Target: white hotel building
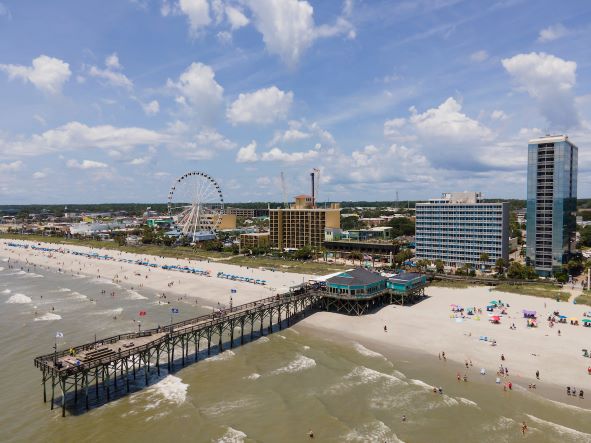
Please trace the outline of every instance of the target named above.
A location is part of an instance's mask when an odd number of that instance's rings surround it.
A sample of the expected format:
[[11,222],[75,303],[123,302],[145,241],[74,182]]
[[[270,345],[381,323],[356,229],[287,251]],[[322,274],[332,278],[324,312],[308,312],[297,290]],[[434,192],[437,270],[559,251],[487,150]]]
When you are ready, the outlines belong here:
[[508,261],[509,247],[509,206],[507,202],[495,203],[484,202],[481,193],[470,192],[444,193],[440,199],[432,199],[427,203],[416,203],[416,259],[442,260],[446,266],[459,267],[467,263],[473,266],[483,265],[480,261],[481,254],[486,253],[489,258],[485,265],[493,267],[497,259],[502,258]]

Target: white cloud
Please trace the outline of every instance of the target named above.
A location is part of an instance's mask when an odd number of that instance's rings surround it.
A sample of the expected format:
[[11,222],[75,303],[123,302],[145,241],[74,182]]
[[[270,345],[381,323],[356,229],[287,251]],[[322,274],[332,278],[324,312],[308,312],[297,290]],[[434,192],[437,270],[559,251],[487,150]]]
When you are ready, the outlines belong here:
[[210,66],[200,63],[192,63],[180,76],[178,81],[167,80],[167,87],[181,94],[175,101],[180,104],[189,108],[206,120],[210,122],[218,112],[223,102],[223,88],[215,81],[215,73]]
[[219,42],[223,45],[227,45],[231,44],[233,40],[232,35],[233,34],[227,31],[221,31],[216,34],[216,36]]
[[495,140],[495,133],[479,121],[467,115],[462,109],[462,105],[451,96],[438,106],[419,113],[414,107],[410,107],[410,115],[406,118],[397,118],[384,122],[384,133],[385,137],[399,144],[405,144],[409,149],[419,152],[437,167],[458,170],[482,167],[483,162],[482,157],[491,153],[491,146]]
[[508,116],[504,111],[500,110],[493,110],[491,114],[491,119],[493,120],[500,121],[508,119]]
[[91,169],[97,169],[108,168],[108,165],[106,163],[90,160],[84,160],[81,162],[71,159],[66,162],[68,168],[88,170]]
[[174,149],[174,153],[185,158],[198,160],[211,159],[221,150],[231,150],[235,148],[236,144],[219,133],[212,129],[203,129],[188,141],[180,141],[175,145],[171,145],[171,148]]
[[13,17],[12,16],[10,10],[2,3],[0,3],[0,17],[3,17],[9,20]]
[[470,59],[475,62],[482,62],[486,61],[489,57],[489,54],[484,50],[480,50],[475,52],[470,55]]
[[135,146],[150,145],[171,142],[171,136],[147,129],[135,127],[124,127],[120,128],[109,125],[90,126],[77,122],[71,122],[64,125],[27,138],[18,138],[12,141],[0,140],[0,156],[10,157],[31,156],[54,152],[61,152],[94,148],[127,150]]
[[121,69],[122,67],[119,61],[119,59],[117,53],[114,53],[106,57],[105,62],[106,67],[110,69]]
[[256,152],[257,143],[254,140],[246,146],[240,148],[237,154],[236,158],[236,162],[241,163],[257,162],[259,158]]
[[350,22],[344,17],[339,17],[334,25],[323,25],[316,27],[313,16],[314,8],[305,0],[244,0],[254,15],[255,28],[262,34],[267,50],[271,53],[277,55],[289,66],[296,65],[301,56],[313,43],[317,38],[330,37],[341,35],[347,35],[351,38],[355,37],[354,29]]
[[474,141],[479,142],[490,140],[492,136],[492,132],[485,126],[461,112],[463,106],[451,97],[436,108],[431,108],[421,114],[417,113],[415,109],[411,107],[411,114],[409,121],[414,127],[417,133],[425,139],[434,142],[441,142],[441,140],[461,140],[465,142]]
[[156,100],[152,100],[152,101],[146,104],[142,103],[142,108],[144,111],[146,115],[157,115],[160,109],[159,102]]
[[573,89],[576,83],[576,72],[577,64],[573,61],[567,61],[549,54],[532,52],[528,54],[519,54],[511,58],[503,59],[502,63],[507,72],[512,76],[520,89],[525,91],[538,102],[541,114],[554,126],[553,130],[564,130],[578,125],[579,119],[574,103]]
[[228,20],[230,24],[232,30],[236,30],[249,24],[250,21],[244,14],[241,10],[233,6],[227,5],[225,8],[225,12]]
[[42,179],[47,177],[48,175],[46,172],[42,171],[37,171],[33,173],[32,177],[35,179]]
[[35,114],[33,117],[40,125],[45,126],[47,125],[47,123],[44,117],[40,116],[42,115]]
[[117,71],[122,68],[116,53],[112,53],[105,60],[106,69],[101,69],[95,66],[91,66],[88,74],[93,77],[103,79],[109,84],[116,87],[121,87],[129,89],[133,89],[133,83],[127,76],[120,72]]
[[560,23],[558,24],[549,26],[541,30],[538,37],[538,42],[544,43],[556,40],[562,38],[568,34],[568,29]]
[[192,35],[196,35],[199,31],[211,23],[211,18],[209,12],[209,4],[207,0],[179,0],[178,6],[181,13],[185,14],[189,21],[190,31]]
[[65,82],[70,78],[71,74],[69,64],[59,59],[42,55],[32,60],[32,66],[5,64],[0,64],[0,70],[6,72],[10,79],[19,78],[26,82],[30,82],[37,88],[45,93],[56,94],[60,93]]
[[143,156],[145,157],[141,157],[135,158],[129,161],[128,164],[134,166],[139,166],[144,165],[150,162],[152,158],[151,156]]
[[280,119],[286,118],[293,101],[293,91],[285,92],[272,85],[272,87],[261,89],[251,93],[241,93],[237,99],[230,106],[227,111],[227,117],[233,124],[244,123],[268,124]]
[[278,161],[290,163],[299,162],[310,160],[319,157],[319,151],[312,149],[305,152],[287,152],[283,151],[279,148],[275,147],[270,150],[270,151],[262,153],[260,158],[264,161]]
[[275,146],[279,144],[296,144],[304,140],[312,140],[312,142],[316,141],[321,147],[334,147],[336,143],[334,138],[330,132],[321,128],[318,123],[314,122],[310,124],[305,121],[292,120],[288,122],[288,129],[284,131],[276,131],[273,138],[269,143],[269,146]]
[[23,165],[22,161],[18,160],[10,163],[0,163],[0,172],[2,173],[15,172],[21,169]]

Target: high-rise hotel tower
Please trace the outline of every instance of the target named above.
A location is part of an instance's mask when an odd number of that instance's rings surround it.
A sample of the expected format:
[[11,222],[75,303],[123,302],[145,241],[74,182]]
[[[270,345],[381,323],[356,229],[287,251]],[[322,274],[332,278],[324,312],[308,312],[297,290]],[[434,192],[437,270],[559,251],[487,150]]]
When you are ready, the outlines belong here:
[[562,265],[567,262],[575,247],[577,192],[578,148],[564,135],[548,136],[530,140],[528,146],[527,205],[527,242],[526,257],[528,264],[532,265],[540,275],[548,276],[561,269]]

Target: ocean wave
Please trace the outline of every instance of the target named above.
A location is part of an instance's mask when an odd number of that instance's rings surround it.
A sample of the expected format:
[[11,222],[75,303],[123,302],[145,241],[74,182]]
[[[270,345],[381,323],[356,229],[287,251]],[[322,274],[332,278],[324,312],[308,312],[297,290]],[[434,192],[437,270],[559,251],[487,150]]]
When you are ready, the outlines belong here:
[[217,443],[243,443],[247,436],[244,432],[228,427],[226,433],[221,437],[217,441]]
[[3,271],[5,268],[4,267],[0,267],[0,271]]
[[271,372],[271,375],[275,375],[295,373],[303,371],[312,368],[316,366],[316,362],[314,359],[307,357],[303,355],[298,355],[295,359],[286,365]]
[[216,355],[212,357],[207,358],[206,361],[224,361],[228,360],[232,358],[236,355],[232,350],[227,350],[225,351]]
[[128,295],[129,293],[129,298],[133,300],[143,300],[148,298],[144,296],[133,290],[127,290]]
[[4,258],[0,261],[4,262],[8,262],[10,260],[8,258]]
[[403,443],[383,421],[376,420],[358,427],[352,430],[343,437],[344,441],[355,442],[370,442],[386,441],[396,443]]
[[310,346],[305,345],[301,348],[303,348],[303,350],[309,350],[310,348]]
[[210,416],[218,416],[237,410],[243,410],[246,408],[254,406],[259,403],[255,399],[251,398],[242,398],[242,399],[231,401],[221,401],[210,406],[199,409],[204,414]]
[[32,299],[24,294],[18,293],[10,297],[5,303],[10,304],[20,304],[31,303]]
[[367,357],[376,358],[386,358],[380,353],[367,348],[361,344],[359,343],[354,343],[353,346],[356,351],[360,354]]
[[1,292],[3,294],[10,294],[12,291],[10,289],[6,289]]
[[103,315],[116,316],[121,315],[122,311],[123,313],[123,308],[121,307],[117,307],[117,308],[106,310],[104,310],[93,312],[93,315]]
[[270,342],[270,340],[269,338],[265,336],[262,336],[255,340],[255,343],[266,343]]
[[277,338],[278,337],[284,340],[287,338],[283,335],[279,334],[277,334]]
[[401,385],[405,385],[406,383],[395,376],[368,368],[364,366],[357,366],[344,376],[343,376],[341,381],[329,387],[325,392],[328,394],[340,394],[346,392],[355,387],[379,382],[384,383],[388,386]]
[[75,291],[71,293],[72,299],[79,300],[84,300],[88,299],[88,296],[85,295]]
[[415,385],[423,388],[432,392],[433,386],[430,385],[421,380],[415,379],[411,379],[410,382],[411,383]]
[[68,292],[72,292],[72,290],[68,288],[60,288],[54,291],[50,291],[53,292],[63,293]]
[[149,388],[147,391],[149,396],[149,403],[145,410],[153,409],[159,407],[163,400],[164,401],[174,404],[179,405],[183,404],[186,400],[187,392],[189,384],[183,382],[181,378],[171,375],[167,375]]
[[36,321],[48,321],[61,320],[62,318],[60,315],[52,313],[46,313],[39,317],[37,317],[33,320]]
[[[541,419],[529,414],[525,414],[528,418],[539,426],[541,426],[545,431],[549,431],[558,435],[561,439],[561,441],[586,442],[591,441],[591,434],[587,433],[555,423]],[[563,439],[568,438],[568,441]]]
[[461,397],[457,397],[457,401],[458,401],[462,404],[478,408],[478,404],[475,402],[471,400]]
[[508,430],[514,427],[516,427],[517,423],[516,421],[508,417],[500,416],[494,423],[488,424],[483,425],[483,430],[492,432],[503,431]]
[[245,378],[249,380],[255,380],[261,377],[261,375],[257,373],[253,373],[246,377]]

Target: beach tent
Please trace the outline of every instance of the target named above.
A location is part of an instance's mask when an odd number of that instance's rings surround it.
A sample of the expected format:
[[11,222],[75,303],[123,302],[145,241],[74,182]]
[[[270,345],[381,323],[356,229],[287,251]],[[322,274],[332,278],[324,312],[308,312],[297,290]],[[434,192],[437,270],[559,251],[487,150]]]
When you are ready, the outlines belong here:
[[493,315],[495,316],[492,316],[488,319],[493,323],[500,323],[501,317],[499,316]]
[[536,311],[532,311],[524,309],[522,312],[523,312],[524,319],[525,318],[536,318]]

